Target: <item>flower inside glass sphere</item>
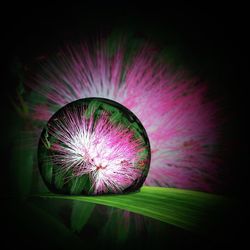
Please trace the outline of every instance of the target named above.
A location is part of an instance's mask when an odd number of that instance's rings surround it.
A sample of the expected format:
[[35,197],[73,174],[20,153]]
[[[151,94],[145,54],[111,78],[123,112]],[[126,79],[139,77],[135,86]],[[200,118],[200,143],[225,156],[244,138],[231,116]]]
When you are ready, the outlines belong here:
[[105,194],[120,194],[135,191],[140,189],[144,182],[148,173],[150,164],[150,145],[148,137],[143,126],[136,116],[130,111],[119,103],[103,98],[85,98],[69,103],[58,111],[52,116],[43,130],[40,138],[38,150],[38,162],[40,171],[44,181],[50,191],[55,193],[70,194],[84,194],[88,195]]

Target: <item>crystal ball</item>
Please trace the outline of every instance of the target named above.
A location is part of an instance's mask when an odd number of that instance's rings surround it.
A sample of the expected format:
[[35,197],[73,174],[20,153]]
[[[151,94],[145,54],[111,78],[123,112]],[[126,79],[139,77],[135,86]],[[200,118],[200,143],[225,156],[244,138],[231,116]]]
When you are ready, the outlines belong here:
[[143,126],[139,120],[130,110],[118,103],[109,99],[99,98],[84,98],[70,103],[58,110],[48,121],[41,134],[38,147],[38,164],[41,175],[46,185],[51,192],[65,194],[80,195],[121,194],[136,191],[140,189],[144,182],[148,173],[150,165],[150,143],[146,132]]

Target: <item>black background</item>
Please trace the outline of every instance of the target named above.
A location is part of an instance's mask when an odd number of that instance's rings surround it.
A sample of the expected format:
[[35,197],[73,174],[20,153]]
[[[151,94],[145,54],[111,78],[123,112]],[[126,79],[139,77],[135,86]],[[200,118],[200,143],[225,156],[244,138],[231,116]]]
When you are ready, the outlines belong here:
[[[36,59],[42,56],[48,56],[56,50],[69,42],[77,42],[85,39],[94,38],[100,34],[105,36],[115,30],[126,33],[132,31],[135,35],[151,42],[159,47],[171,47],[176,53],[177,59],[195,74],[209,82],[212,91],[217,96],[223,98],[223,107],[228,118],[224,133],[227,155],[225,162],[228,171],[229,181],[221,193],[237,199],[238,204],[237,208],[229,209],[227,218],[233,218],[229,229],[226,221],[224,232],[220,232],[221,236],[217,239],[219,245],[224,246],[228,244],[241,244],[244,240],[244,224],[247,218],[243,212],[247,211],[248,191],[248,142],[248,109],[249,93],[247,87],[248,83],[247,52],[246,40],[247,34],[247,17],[243,7],[234,6],[188,7],[170,8],[163,5],[150,5],[146,3],[118,6],[114,3],[96,4],[75,4],[61,3],[47,5],[43,3],[32,5],[15,5],[3,8],[4,14],[1,18],[2,31],[4,44],[2,48],[2,60],[4,72],[1,84],[1,112],[3,118],[1,122],[2,130],[7,134],[12,132],[8,129],[10,121],[9,116],[15,111],[9,102],[8,96],[13,96],[18,83],[18,77],[14,70],[18,62],[23,65],[32,64]],[[8,161],[9,154],[6,146],[3,150],[4,162]],[[206,242],[201,242],[201,249],[205,246]],[[7,146],[11,142],[6,141]]]

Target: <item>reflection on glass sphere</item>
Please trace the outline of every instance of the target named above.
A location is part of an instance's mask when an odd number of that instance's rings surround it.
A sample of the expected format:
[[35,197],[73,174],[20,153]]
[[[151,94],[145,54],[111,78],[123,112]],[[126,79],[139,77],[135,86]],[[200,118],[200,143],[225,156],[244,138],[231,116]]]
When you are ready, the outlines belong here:
[[86,98],[69,103],[58,111],[52,116],[43,130],[40,138],[38,150],[38,162],[40,171],[44,181],[51,192],[66,194],[87,194],[91,195],[113,193],[125,193],[138,190],[143,184],[146,178],[150,164],[150,145],[146,132],[141,123],[133,113],[123,106],[111,100],[100,98]]

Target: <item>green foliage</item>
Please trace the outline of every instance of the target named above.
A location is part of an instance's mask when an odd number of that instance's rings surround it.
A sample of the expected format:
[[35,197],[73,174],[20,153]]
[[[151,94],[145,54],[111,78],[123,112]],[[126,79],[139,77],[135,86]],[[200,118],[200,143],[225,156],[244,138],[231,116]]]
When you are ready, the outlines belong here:
[[27,136],[24,139],[24,135],[20,134],[18,139],[14,137],[14,142],[15,144],[11,150],[11,154],[12,156],[10,159],[10,166],[9,173],[11,176],[11,184],[10,188],[12,189],[12,192],[22,199],[26,196],[30,194],[32,182],[33,174],[34,151],[34,150],[29,148],[26,144],[27,144],[29,139]]
[[69,196],[49,194],[45,195],[38,195],[41,197],[55,199],[62,199],[87,202],[97,204],[123,209],[132,212],[158,220],[187,230],[200,232],[203,228],[207,228],[203,225],[211,225],[211,218],[215,216],[216,210],[225,203],[225,199],[217,195],[194,191],[170,188],[154,187],[150,187],[144,186],[140,192],[132,193],[124,195],[114,195],[92,196]]
[[80,232],[81,230],[85,225],[90,217],[92,213],[94,208],[95,208],[95,204],[89,203],[84,203],[76,200],[74,201],[73,202],[73,206],[71,214],[71,229],[75,232]]

